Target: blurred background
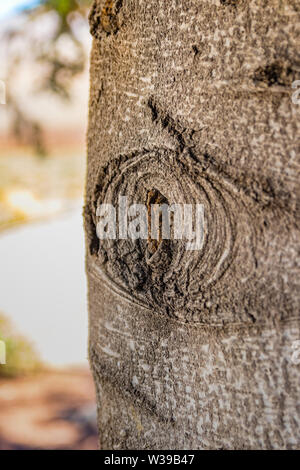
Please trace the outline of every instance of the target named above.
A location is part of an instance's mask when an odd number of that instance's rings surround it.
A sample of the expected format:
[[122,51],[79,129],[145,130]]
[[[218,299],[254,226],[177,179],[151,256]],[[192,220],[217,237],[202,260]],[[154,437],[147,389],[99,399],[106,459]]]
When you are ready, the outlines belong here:
[[87,16],[92,0],[0,0],[0,247],[0,340],[6,344],[6,364],[0,365],[0,449],[93,449],[97,447],[94,387],[87,363],[87,314],[86,283],[84,267],[84,242],[82,213],[86,158],[85,143],[88,107],[88,60],[91,43]]

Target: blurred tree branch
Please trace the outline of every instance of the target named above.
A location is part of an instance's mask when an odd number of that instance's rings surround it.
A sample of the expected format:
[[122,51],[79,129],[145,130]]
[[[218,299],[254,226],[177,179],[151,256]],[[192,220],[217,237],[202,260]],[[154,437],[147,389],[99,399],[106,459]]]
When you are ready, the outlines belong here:
[[[74,78],[84,71],[87,60],[85,48],[80,39],[76,35],[74,23],[79,19],[87,22],[88,10],[93,0],[41,0],[38,5],[22,13],[25,21],[23,26],[13,26],[6,32],[4,40],[6,48],[8,66],[7,71],[7,77],[17,76],[20,66],[24,60],[22,51],[13,47],[15,39],[21,38],[28,42],[31,54],[35,62],[45,65],[46,74],[39,78],[41,82],[37,92],[49,91],[65,100],[70,99],[70,86]],[[44,143],[42,126],[26,111],[22,107],[10,84],[10,80],[7,80],[7,104],[11,113],[12,121],[12,132],[19,141],[32,146],[38,155],[45,156],[47,152]],[[43,16],[48,14],[55,17],[55,26],[49,37],[43,35],[39,41],[33,41],[30,37],[30,32],[32,28]],[[68,40],[73,53],[66,57],[60,46],[61,39]]]

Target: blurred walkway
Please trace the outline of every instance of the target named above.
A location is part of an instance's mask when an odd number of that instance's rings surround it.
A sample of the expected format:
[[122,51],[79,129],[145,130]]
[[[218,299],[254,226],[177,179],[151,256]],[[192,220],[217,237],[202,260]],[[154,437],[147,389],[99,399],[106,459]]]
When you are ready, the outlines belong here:
[[0,380],[0,450],[42,449],[59,450],[90,450],[97,449],[96,418],[94,387],[90,373],[83,370],[82,371],[56,372],[46,372],[33,377],[5,380]]
[[8,231],[0,235],[0,312],[8,316],[16,326],[18,331],[34,342],[42,360],[52,365],[65,365],[78,364],[87,365],[87,337],[88,323],[86,283],[84,265],[84,242],[82,208],[78,208],[57,218]]

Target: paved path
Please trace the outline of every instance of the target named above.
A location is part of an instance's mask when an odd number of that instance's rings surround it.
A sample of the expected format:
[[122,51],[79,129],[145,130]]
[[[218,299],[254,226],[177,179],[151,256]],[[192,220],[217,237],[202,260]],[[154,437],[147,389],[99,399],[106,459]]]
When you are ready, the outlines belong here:
[[87,316],[86,283],[84,268],[84,241],[82,215],[82,208],[78,209],[55,219],[45,222],[37,223],[13,230],[7,231],[0,236],[0,311],[11,319],[19,331],[34,342],[42,359],[52,365],[87,364]]

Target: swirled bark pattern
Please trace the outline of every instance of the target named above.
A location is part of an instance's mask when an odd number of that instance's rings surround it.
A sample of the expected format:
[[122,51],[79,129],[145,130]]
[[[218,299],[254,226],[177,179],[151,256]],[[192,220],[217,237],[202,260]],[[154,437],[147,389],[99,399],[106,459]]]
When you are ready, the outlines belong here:
[[[88,144],[87,192],[85,210],[90,316],[90,355],[98,393],[100,438],[102,447],[111,448],[300,448],[299,386],[300,368],[292,360],[294,342],[300,339],[299,305],[300,301],[300,263],[299,250],[300,212],[299,145],[300,107],[292,102],[292,83],[300,78],[299,39],[299,6],[297,1],[265,0],[214,1],[198,0],[132,0],[114,1],[96,0],[90,14],[91,32],[94,38],[91,66],[91,87]],[[149,204],[153,199],[170,203],[203,204],[205,217],[204,243],[200,251],[187,251],[183,240],[162,240],[154,245],[147,240],[99,240],[96,234],[97,208],[105,202],[118,206],[119,196],[128,196],[128,203]]]
[[[120,195],[127,195],[128,204],[141,203],[145,205],[149,188],[157,188],[165,197],[169,204],[203,204],[205,215],[205,227],[204,242],[201,250],[187,251],[185,240],[162,241],[153,255],[149,252],[146,240],[101,240],[94,262],[97,267],[103,270],[112,283],[117,283],[119,287],[152,309],[183,320],[210,324],[237,321],[253,321],[240,301],[238,312],[232,309],[234,299],[231,290],[232,269],[239,272],[239,280],[242,285],[248,282],[248,291],[251,296],[251,287],[250,282],[256,267],[255,252],[255,202],[245,199],[229,185],[220,183],[218,179],[187,153],[177,153],[163,148],[142,152],[113,160],[109,165],[101,169],[92,212],[96,214],[98,205],[110,203],[117,209]],[[94,225],[97,226],[97,217],[94,217]]]

